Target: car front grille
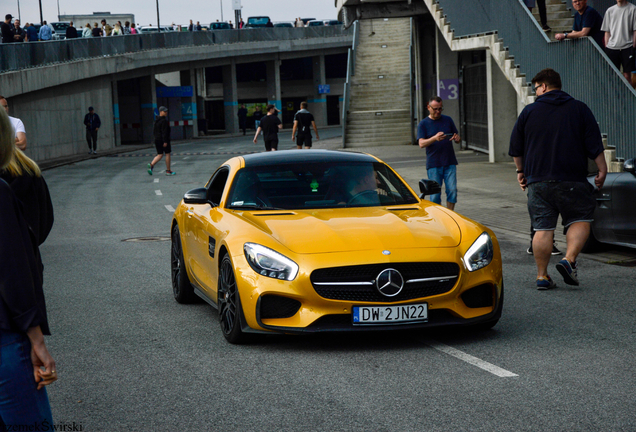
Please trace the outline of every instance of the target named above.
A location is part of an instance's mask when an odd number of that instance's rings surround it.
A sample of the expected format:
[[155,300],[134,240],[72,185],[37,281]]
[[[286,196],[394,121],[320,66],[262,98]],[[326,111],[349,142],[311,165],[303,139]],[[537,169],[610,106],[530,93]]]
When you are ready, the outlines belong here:
[[[321,297],[329,299],[362,302],[396,302],[442,294],[451,290],[457,282],[459,274],[459,267],[456,263],[434,262],[416,262],[412,263],[386,263],[328,268],[313,270],[310,279],[315,290]],[[402,291],[393,297],[388,297],[380,293],[376,287],[375,280],[382,271],[390,268],[399,271],[405,282]]]

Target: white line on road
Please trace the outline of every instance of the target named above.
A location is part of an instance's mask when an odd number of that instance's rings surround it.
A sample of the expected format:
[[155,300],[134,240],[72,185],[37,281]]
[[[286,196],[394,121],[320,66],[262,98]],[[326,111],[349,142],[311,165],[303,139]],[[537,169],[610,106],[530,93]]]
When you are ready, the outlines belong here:
[[158,179],[154,179],[154,183],[159,183],[159,179],[157,178]]
[[175,211],[175,209],[170,205],[166,205],[164,206],[169,212],[174,213]]
[[162,194],[161,190],[155,190],[155,192],[157,196],[161,196]]
[[189,156],[185,157],[181,160],[185,160],[189,159]]
[[451,347],[429,339],[430,340],[420,340],[425,344],[439,351],[459,359],[500,377],[516,377],[518,375],[506,370],[456,349]]

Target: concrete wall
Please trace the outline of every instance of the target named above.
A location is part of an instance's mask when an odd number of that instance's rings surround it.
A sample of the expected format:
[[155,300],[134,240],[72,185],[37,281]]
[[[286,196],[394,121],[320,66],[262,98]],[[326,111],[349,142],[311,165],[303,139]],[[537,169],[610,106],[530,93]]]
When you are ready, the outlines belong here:
[[100,117],[103,126],[98,130],[97,152],[115,147],[113,107],[113,92],[110,77],[100,77],[90,80],[85,80],[10,98],[11,115],[21,119],[25,126],[28,142],[27,155],[37,161],[53,159],[69,155],[87,152],[86,134],[83,121],[90,105]]

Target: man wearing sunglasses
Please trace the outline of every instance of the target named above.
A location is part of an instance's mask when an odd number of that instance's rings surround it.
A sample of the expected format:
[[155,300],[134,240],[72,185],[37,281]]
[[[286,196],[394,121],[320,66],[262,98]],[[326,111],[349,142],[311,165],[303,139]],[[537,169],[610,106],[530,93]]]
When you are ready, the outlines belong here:
[[584,103],[576,100],[562,90],[560,74],[551,69],[544,69],[532,79],[532,85],[537,95],[536,101],[526,106],[520,114],[511,134],[509,153],[514,159],[518,182],[522,190],[528,190],[528,208],[532,225],[535,231],[532,246],[537,269],[536,288],[543,291],[557,286],[547,273],[558,216],[561,215],[567,242],[566,256],[555,266],[567,285],[579,285],[577,257],[588,238],[596,204],[593,194],[593,188],[587,180],[588,168],[588,158],[594,160],[599,170],[594,182],[597,188],[602,188],[607,172],[603,145],[599,128],[592,112]]
[[[456,167],[458,163],[454,151],[452,141],[459,143],[460,137],[452,119],[442,114],[443,108],[443,102],[440,97],[434,96],[429,101],[427,107],[430,115],[419,123],[417,137],[420,148],[426,148],[427,162],[427,172],[428,178],[435,181],[441,185],[445,183],[446,195],[446,205],[450,210],[454,210],[457,199]],[[441,205],[441,194],[430,195],[430,201]]]

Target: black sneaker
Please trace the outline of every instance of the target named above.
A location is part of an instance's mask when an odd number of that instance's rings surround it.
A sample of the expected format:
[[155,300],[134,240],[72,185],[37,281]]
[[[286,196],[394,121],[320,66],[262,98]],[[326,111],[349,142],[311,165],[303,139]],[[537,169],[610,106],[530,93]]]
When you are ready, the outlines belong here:
[[551,253],[552,256],[561,255],[562,255],[562,252],[557,248],[555,244],[553,244],[553,249]]
[[542,29],[546,32],[550,32],[552,29],[546,24],[542,26]]
[[529,247],[526,252],[528,253],[526,254],[533,255],[533,249],[532,242],[531,242]]

